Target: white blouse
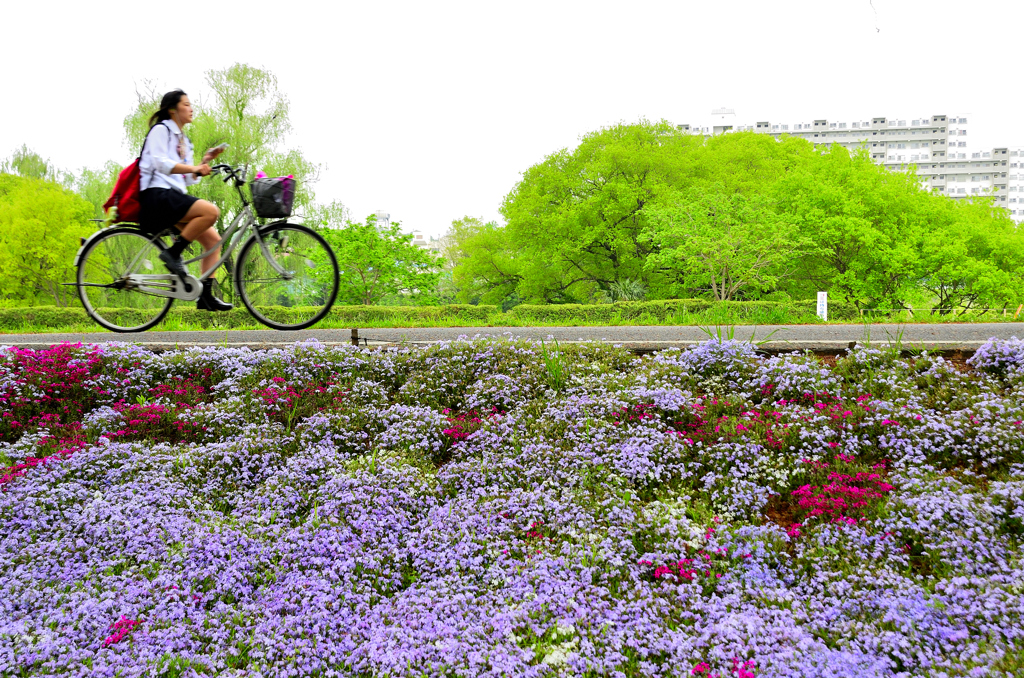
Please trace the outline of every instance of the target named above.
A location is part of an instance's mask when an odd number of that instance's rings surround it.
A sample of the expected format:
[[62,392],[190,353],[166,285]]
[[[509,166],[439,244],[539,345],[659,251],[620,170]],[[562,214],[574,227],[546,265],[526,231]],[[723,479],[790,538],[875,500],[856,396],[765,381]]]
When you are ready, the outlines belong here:
[[144,191],[150,188],[163,188],[176,190],[185,194],[187,186],[197,184],[200,178],[189,174],[170,174],[176,164],[192,165],[193,145],[173,120],[167,119],[150,129],[140,161],[140,190]]

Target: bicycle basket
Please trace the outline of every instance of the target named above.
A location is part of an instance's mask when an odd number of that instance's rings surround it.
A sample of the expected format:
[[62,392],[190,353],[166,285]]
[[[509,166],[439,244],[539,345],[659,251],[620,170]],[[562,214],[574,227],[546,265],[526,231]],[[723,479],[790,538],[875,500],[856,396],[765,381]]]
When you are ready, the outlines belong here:
[[261,178],[253,180],[250,185],[254,208],[258,217],[265,218],[288,218],[291,214],[295,191],[295,180],[290,177],[278,177],[274,178]]

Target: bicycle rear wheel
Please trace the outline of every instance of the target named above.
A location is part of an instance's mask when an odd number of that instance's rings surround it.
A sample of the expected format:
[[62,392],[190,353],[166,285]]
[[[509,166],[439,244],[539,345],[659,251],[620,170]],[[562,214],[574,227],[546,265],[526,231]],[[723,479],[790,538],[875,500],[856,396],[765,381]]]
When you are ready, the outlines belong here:
[[283,274],[270,262],[254,235],[245,242],[237,259],[235,273],[235,292],[252,315],[268,327],[281,330],[294,330],[309,327],[327,315],[337,296],[339,284],[339,271],[335,255],[325,240],[313,230],[305,226],[283,223],[260,228],[260,235],[269,255],[277,266],[284,270]]
[[149,235],[134,227],[114,227],[87,243],[79,258],[77,276],[79,297],[88,315],[101,326],[116,332],[138,332],[148,330],[162,320],[173,303],[173,298],[150,295],[134,289],[126,283],[127,275],[134,273],[143,274],[160,273],[164,267],[158,257],[163,245],[160,240],[153,241]]

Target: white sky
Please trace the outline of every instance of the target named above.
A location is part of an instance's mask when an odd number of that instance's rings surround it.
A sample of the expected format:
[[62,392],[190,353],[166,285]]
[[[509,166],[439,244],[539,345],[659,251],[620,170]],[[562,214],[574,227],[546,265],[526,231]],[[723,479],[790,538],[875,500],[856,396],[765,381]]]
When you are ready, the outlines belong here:
[[192,2],[4,2],[0,158],[24,143],[62,168],[96,167],[109,158],[126,164],[134,151],[123,147],[121,121],[135,101],[135,84],[149,77],[163,89],[182,87],[195,98],[204,88],[204,71],[242,61],[272,71],[290,101],[294,133],[288,141],[326,168],[315,188],[318,200],[340,199],[357,219],[383,208],[408,229],[441,236],[453,219],[467,215],[499,220],[498,207],[525,169],[561,147],[573,147],[583,133],[621,121],[669,119],[673,123],[707,124],[715,107],[735,108],[737,122],[835,120],[970,114],[969,135],[973,148],[1024,144],[1020,105],[1024,100],[1019,57],[1024,37],[1024,3],[1007,0],[943,1],[870,0],[717,0],[713,2],[596,1],[352,2]]

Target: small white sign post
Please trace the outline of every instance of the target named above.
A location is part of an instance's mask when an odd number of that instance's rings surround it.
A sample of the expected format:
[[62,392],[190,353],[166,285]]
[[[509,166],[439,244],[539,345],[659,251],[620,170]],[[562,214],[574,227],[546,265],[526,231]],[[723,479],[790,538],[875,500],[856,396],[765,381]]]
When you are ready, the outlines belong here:
[[827,323],[828,308],[827,292],[823,291],[819,291],[817,294],[817,316]]

